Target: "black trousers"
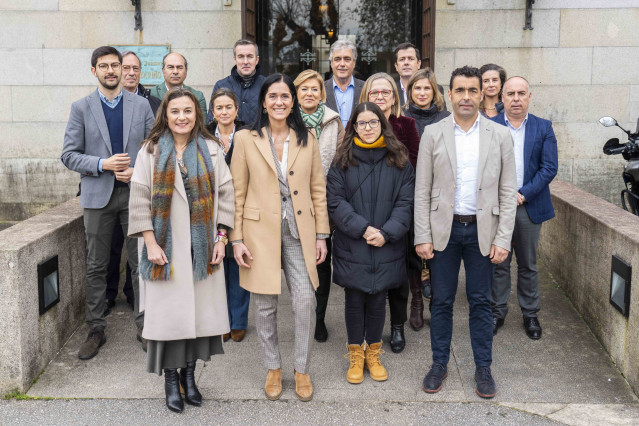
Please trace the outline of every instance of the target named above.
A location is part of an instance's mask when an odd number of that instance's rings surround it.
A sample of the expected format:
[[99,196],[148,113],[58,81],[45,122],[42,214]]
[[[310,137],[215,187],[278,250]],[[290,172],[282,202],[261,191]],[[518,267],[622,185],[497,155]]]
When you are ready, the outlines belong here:
[[324,320],[330,292],[332,273],[331,265],[332,251],[332,236],[325,240],[326,241],[327,249],[327,253],[325,261],[317,266],[318,277],[319,279],[319,284],[315,294],[317,303],[316,310],[316,320]]
[[[119,287],[120,273],[120,265],[121,257],[124,241],[124,234],[123,234],[119,219],[117,219],[114,228],[111,245],[109,263],[107,269],[107,282],[106,299],[113,301],[117,296]],[[131,269],[127,261],[126,272],[126,279],[123,291],[128,301],[134,301],[135,299],[132,284],[131,273]]]
[[348,344],[353,345],[361,345],[365,340],[367,344],[371,344],[381,342],[383,329],[385,321],[386,290],[375,294],[369,294],[358,290],[345,288],[345,321],[347,329]]

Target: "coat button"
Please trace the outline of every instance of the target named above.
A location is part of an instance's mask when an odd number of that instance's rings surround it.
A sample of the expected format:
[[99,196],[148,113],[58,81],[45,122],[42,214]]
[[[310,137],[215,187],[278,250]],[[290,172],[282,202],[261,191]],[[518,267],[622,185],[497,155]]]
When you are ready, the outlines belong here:
[[298,195],[298,191],[296,189],[294,192],[294,195]]
[[300,210],[298,210],[297,214],[300,215],[302,214],[302,211]]
[[287,199],[286,197],[283,197],[282,200],[283,201],[285,202]]
[[290,171],[289,174],[290,175],[294,175],[294,171]]

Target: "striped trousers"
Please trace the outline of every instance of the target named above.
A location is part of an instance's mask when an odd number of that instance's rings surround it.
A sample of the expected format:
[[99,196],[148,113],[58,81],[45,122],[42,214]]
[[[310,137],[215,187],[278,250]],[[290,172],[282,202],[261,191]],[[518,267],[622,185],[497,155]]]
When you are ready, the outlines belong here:
[[[310,351],[313,338],[316,317],[315,313],[316,303],[315,292],[305,264],[300,240],[294,238],[291,234],[287,220],[283,220],[281,226],[281,262],[290,294],[295,323],[294,364],[295,371],[306,375],[309,369]],[[252,298],[255,304],[256,317],[255,318],[257,333],[260,339],[264,353],[265,364],[268,369],[281,369],[281,358],[278,341],[277,324],[278,295],[261,294],[253,293]]]

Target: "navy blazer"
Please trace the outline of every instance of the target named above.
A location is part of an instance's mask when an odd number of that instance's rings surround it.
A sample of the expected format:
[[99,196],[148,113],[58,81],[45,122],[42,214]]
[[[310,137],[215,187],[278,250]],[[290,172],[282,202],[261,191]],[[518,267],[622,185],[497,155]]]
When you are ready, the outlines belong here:
[[[524,173],[523,186],[517,191],[523,195],[526,201],[524,205],[532,223],[541,223],[554,217],[555,215],[550,195],[549,185],[556,175],[558,168],[558,160],[557,141],[550,121],[528,114],[528,119],[525,130],[524,149]],[[490,119],[500,124],[506,126],[504,112]]]

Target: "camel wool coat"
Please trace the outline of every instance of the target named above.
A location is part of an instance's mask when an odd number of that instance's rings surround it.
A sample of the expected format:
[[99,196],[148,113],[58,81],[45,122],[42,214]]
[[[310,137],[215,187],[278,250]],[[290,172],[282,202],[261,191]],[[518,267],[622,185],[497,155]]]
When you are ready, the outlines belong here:
[[[251,268],[240,267],[240,286],[251,292],[261,294],[281,294],[281,200],[277,172],[266,129],[262,128],[261,138],[255,130],[242,130],[236,133],[234,139],[234,151],[231,163],[231,170],[235,192],[235,225],[230,234],[230,241],[243,240],[254,259],[245,258]],[[287,174],[287,179],[300,238],[304,259],[313,286],[316,290],[319,284],[316,266],[316,235],[330,233],[326,201],[326,185],[317,140],[312,133],[308,132],[308,144],[304,147],[298,144],[295,132],[290,129]]]
[[[220,335],[230,331],[223,264],[214,273],[203,280],[194,282],[191,255],[190,215],[186,192],[180,173],[176,172],[175,186],[171,202],[170,220],[172,232],[172,279],[168,281],[144,281],[140,275],[140,310],[145,312],[143,337],[150,340],[165,341]],[[149,154],[144,146],[139,152],[131,181],[131,194],[129,204],[129,236],[139,238],[138,249],[141,257],[144,244],[143,231],[153,230],[151,214],[151,199],[155,161],[155,154]],[[220,223],[232,228],[234,215],[234,191],[230,172],[224,158],[222,148],[214,141],[207,141],[215,176],[215,191],[214,216],[215,230]],[[175,169],[179,169],[176,161]]]

